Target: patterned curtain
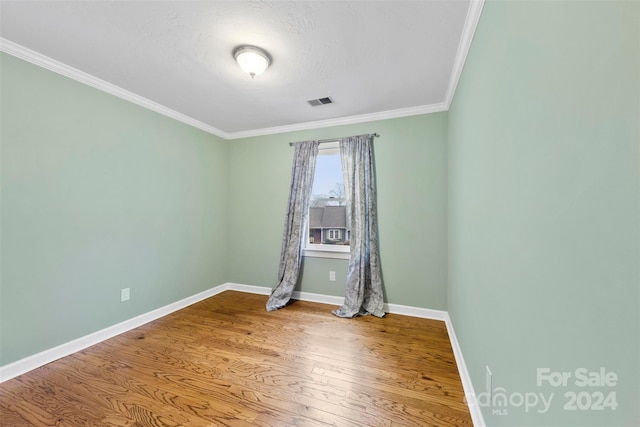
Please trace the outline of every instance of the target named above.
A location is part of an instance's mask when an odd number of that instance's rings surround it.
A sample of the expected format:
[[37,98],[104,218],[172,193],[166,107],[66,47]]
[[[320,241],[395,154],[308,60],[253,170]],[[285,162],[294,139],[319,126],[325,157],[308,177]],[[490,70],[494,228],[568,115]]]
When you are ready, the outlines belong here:
[[302,257],[303,240],[305,235],[311,190],[313,182],[318,146],[318,141],[296,142],[292,170],[292,177],[283,237],[279,271],[278,283],[272,290],[266,305],[267,311],[272,311],[284,307],[289,301],[298,278]]
[[376,195],[374,169],[372,139],[371,135],[361,135],[340,139],[340,146],[346,197],[348,201],[351,229],[350,252],[351,252],[347,276],[345,300],[343,306],[332,312],[338,317],[353,317],[359,315],[371,314],[380,317],[384,317],[383,304],[383,287],[381,275],[377,229]]

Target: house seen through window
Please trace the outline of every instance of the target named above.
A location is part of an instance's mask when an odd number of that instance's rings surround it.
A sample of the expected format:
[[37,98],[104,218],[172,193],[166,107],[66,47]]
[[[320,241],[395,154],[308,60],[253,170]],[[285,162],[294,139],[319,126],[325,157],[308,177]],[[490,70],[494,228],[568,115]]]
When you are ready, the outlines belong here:
[[321,144],[317,159],[309,212],[309,223],[307,249],[331,250],[348,253],[350,232],[347,217],[347,203],[345,195],[340,152],[337,143]]

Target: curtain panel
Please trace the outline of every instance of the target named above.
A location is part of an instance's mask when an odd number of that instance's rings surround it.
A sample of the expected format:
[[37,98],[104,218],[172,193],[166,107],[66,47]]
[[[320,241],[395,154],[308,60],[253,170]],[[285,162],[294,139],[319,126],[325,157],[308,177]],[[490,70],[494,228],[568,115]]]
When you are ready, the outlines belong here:
[[319,141],[304,141],[295,143],[294,159],[292,167],[290,191],[284,229],[278,278],[278,283],[272,290],[266,305],[267,311],[272,311],[286,306],[290,299],[299,275],[302,258],[302,252],[304,245],[305,227],[306,227],[318,149]]
[[[347,205],[347,220],[350,225],[350,256],[345,287],[345,303],[333,312],[336,316],[349,318],[360,315],[384,316],[383,306],[384,300],[378,240],[376,191],[372,136],[367,134],[339,139],[340,152]],[[315,141],[296,142],[292,170],[292,176],[283,236],[278,283],[272,290],[266,305],[268,312],[287,306],[299,276],[307,224],[309,208],[319,142]]]
[[345,300],[343,305],[332,313],[340,317],[351,317],[370,314],[381,318],[386,314],[383,310],[384,299],[378,240],[376,190],[372,135],[360,135],[341,139],[340,146],[345,188],[351,232],[350,249],[350,257],[345,289]]

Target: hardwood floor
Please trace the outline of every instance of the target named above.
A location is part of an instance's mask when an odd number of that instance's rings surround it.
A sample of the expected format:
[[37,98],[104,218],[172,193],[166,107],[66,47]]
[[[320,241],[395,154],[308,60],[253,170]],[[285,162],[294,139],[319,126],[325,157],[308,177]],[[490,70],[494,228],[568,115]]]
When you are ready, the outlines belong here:
[[366,317],[343,319],[333,316],[328,305],[298,301],[279,311],[267,313],[264,308],[266,296],[227,291],[182,310],[25,374],[0,385],[0,425],[5,426],[217,426],[471,426],[471,420],[444,322],[390,314],[385,318]]

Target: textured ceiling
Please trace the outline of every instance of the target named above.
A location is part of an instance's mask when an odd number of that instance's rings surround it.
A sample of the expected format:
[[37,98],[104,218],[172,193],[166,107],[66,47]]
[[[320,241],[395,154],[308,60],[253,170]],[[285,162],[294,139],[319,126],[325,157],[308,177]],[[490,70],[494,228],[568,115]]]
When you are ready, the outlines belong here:
[[[0,34],[5,45],[11,44],[53,59],[186,116],[214,133],[231,138],[249,135],[375,118],[391,117],[447,109],[465,53],[465,33],[469,40],[469,25],[464,23],[473,4],[469,0],[425,1],[22,1],[1,1]],[[233,49],[240,44],[257,45],[267,50],[274,59],[271,67],[253,80],[241,71],[232,56]],[[330,96],[335,104],[312,107],[305,100]]]

